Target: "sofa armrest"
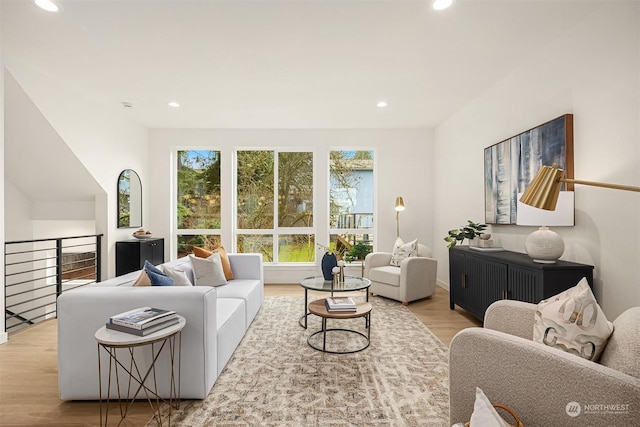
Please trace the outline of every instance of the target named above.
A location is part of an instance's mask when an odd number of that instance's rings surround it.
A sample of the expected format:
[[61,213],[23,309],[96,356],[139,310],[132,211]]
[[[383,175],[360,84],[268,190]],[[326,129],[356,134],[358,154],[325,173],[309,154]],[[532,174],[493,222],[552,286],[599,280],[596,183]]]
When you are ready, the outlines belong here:
[[[217,328],[216,313],[217,295],[216,288],[203,286],[113,287],[99,287],[90,286],[65,292],[58,298],[57,315],[58,337],[58,373],[60,398],[65,400],[80,399],[99,399],[95,332],[107,322],[110,316],[139,307],[149,306],[174,310],[186,319],[186,325],[181,334],[182,351],[181,356],[181,366],[197,366],[199,369],[182,369],[181,382],[182,398],[203,398],[207,395],[217,376],[217,345],[216,338]],[[168,384],[159,384],[159,389],[168,397]],[[109,360],[104,359],[105,367]],[[200,373],[196,377],[193,372]]]
[[512,300],[498,300],[490,305],[485,312],[484,323],[484,328],[495,330],[527,339],[532,340],[533,336],[534,316],[536,308],[535,304]]
[[386,266],[390,265],[392,254],[387,252],[375,252],[367,254],[365,258],[365,267],[364,274],[367,278],[369,274],[369,269],[378,267],[382,266]]
[[[640,379],[625,374],[559,350],[515,336],[482,328],[469,328],[459,332],[451,341],[449,374],[450,388],[450,424],[469,421],[475,398],[475,387],[480,387],[493,403],[501,403],[511,407],[527,427],[548,426],[579,426],[634,425],[640,417]],[[577,418],[567,415],[567,407],[575,401],[580,405],[582,413]]]
[[228,255],[232,270],[235,279],[254,279],[259,280],[264,284],[264,276],[262,255],[255,253],[229,253]]

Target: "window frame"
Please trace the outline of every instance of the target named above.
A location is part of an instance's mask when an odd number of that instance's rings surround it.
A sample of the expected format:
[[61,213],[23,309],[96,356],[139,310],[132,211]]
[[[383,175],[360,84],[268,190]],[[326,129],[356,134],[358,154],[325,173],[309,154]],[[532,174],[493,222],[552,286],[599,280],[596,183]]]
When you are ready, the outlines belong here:
[[[317,250],[315,253],[314,260],[306,262],[279,262],[279,237],[284,235],[305,234],[313,237],[314,248],[316,247],[318,230],[317,201],[318,192],[317,187],[317,150],[304,147],[270,147],[238,147],[233,149],[232,176],[232,219],[232,246],[234,251],[238,251],[237,244],[240,235],[271,235],[273,261],[262,260],[265,265],[292,266],[307,266],[316,264]],[[273,151],[274,166],[273,180],[273,229],[238,229],[238,153],[244,151]],[[278,220],[279,216],[278,189],[279,177],[279,154],[285,152],[295,152],[310,153],[312,157],[312,163],[313,189],[312,194],[313,206],[312,210],[313,222],[312,227],[281,227]]]

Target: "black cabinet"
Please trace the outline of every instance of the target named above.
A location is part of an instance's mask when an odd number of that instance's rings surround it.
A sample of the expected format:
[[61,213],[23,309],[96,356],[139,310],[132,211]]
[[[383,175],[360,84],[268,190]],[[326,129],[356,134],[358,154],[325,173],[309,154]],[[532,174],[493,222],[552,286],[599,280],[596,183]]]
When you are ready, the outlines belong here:
[[449,252],[450,288],[450,309],[457,305],[483,321],[486,309],[493,302],[500,299],[511,299],[533,303],[537,303],[543,299],[548,298],[576,285],[583,277],[587,278],[589,285],[593,288],[593,266],[563,261],[558,261],[553,264],[536,263],[526,254],[508,251],[499,251],[485,252],[473,250],[466,247],[454,247]]
[[164,239],[160,238],[154,238],[152,239],[134,239],[116,242],[116,277],[130,272],[139,270],[143,268],[145,259],[153,264],[158,265],[164,263]]

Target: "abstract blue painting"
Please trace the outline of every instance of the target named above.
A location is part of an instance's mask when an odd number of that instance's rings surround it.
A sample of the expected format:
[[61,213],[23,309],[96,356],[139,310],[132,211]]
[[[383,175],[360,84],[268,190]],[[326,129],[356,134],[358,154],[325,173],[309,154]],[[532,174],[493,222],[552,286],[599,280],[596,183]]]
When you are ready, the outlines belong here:
[[[517,193],[522,193],[543,165],[557,164],[558,168],[565,170],[565,177],[573,179],[573,114],[566,114],[541,125],[486,148],[484,152],[485,206],[485,224],[516,224],[517,210]],[[567,185],[567,190],[573,190],[572,185]]]

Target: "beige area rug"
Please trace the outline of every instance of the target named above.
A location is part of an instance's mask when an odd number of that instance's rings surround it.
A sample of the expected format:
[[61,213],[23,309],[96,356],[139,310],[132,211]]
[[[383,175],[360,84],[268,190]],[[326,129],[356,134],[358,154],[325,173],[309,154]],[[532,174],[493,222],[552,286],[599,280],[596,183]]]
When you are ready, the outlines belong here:
[[[182,401],[180,410],[172,410],[171,425],[177,426],[448,426],[448,349],[407,308],[396,302],[373,296],[371,345],[362,352],[342,355],[325,353],[312,349],[307,343],[307,335],[321,327],[317,316],[309,315],[309,329],[305,330],[297,323],[303,311],[303,299],[290,297],[268,297],[247,333],[206,399]],[[328,335],[328,344],[358,346],[357,338],[345,338],[337,332]],[[350,327],[363,330],[364,318],[349,320],[329,320],[328,327],[342,327],[350,323]],[[157,425],[152,419],[147,426]]]

